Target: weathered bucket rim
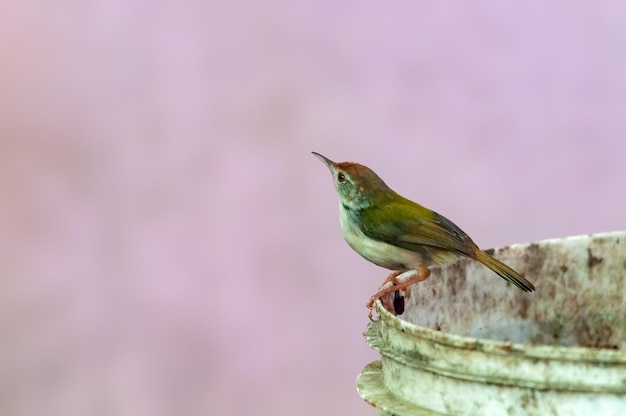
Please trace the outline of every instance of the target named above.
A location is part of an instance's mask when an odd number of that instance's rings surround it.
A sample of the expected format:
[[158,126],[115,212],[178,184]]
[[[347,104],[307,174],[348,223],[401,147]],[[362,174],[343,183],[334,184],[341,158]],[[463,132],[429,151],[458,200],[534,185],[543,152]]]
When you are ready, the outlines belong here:
[[[594,348],[575,346],[540,345],[525,344],[488,339],[481,339],[459,335],[453,333],[440,331],[414,324],[404,320],[385,309],[379,299],[376,303],[378,319],[386,325],[390,325],[395,329],[412,336],[442,345],[456,348],[502,355],[514,354],[518,356],[536,359],[546,359],[563,362],[587,362],[619,364],[626,363],[626,350],[618,350],[606,348]],[[614,231],[604,233],[590,234],[543,240],[540,243],[552,243],[585,237],[591,238],[606,237],[626,237],[626,231]],[[530,243],[523,243],[509,246],[503,248],[514,248],[526,245]]]

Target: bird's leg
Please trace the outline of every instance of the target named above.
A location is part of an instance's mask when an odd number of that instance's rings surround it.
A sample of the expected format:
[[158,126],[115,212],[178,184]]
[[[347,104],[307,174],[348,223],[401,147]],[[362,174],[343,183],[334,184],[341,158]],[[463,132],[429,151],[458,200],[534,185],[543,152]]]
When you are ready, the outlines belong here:
[[[383,283],[376,294],[372,296],[366,306],[369,310],[368,315],[371,321],[373,320],[372,315],[373,308],[375,301],[395,291],[405,290],[409,286],[426,280],[430,275],[430,270],[425,265],[421,264],[414,270],[411,270],[407,272],[392,272]],[[414,271],[415,273],[414,277],[409,278],[406,280],[402,279],[398,279],[398,276],[403,277],[408,276],[413,274]]]
[[416,273],[415,276],[411,278],[404,281],[399,281],[396,278],[397,284],[392,288],[395,290],[404,290],[411,285],[425,281],[430,275],[430,270],[425,265],[421,264],[415,269]]
[[394,271],[387,277],[383,283],[379,288],[378,292],[372,296],[366,305],[368,309],[368,315],[369,319],[373,321],[373,317],[372,315],[373,311],[373,307],[376,300],[380,298],[385,294],[391,292],[388,292],[389,288],[393,288],[395,285],[399,283],[396,278],[398,276],[404,272]]

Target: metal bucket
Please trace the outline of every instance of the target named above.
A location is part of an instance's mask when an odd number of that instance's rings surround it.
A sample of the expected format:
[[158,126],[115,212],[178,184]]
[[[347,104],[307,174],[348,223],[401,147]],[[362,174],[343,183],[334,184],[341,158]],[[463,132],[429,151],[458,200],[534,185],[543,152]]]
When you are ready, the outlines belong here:
[[357,389],[362,398],[386,414],[399,416],[454,415],[585,415],[626,415],[626,231],[579,236],[511,246],[496,250],[495,255],[531,280],[538,290],[530,294],[518,290],[478,263],[468,260],[433,269],[430,279],[410,287],[403,316],[396,316],[386,310],[377,301],[379,320],[370,324],[365,335],[369,345],[380,352],[382,359],[367,365],[357,380]]

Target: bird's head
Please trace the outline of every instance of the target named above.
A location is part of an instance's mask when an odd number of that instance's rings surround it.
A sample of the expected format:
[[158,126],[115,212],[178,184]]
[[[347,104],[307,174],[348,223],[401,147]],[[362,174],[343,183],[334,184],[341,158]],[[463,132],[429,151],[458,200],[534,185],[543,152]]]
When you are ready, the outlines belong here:
[[363,165],[351,162],[345,162],[337,163],[316,152],[311,152],[328,167],[332,175],[334,184],[342,204],[354,209],[358,209],[366,207],[378,200],[394,193],[374,171]]

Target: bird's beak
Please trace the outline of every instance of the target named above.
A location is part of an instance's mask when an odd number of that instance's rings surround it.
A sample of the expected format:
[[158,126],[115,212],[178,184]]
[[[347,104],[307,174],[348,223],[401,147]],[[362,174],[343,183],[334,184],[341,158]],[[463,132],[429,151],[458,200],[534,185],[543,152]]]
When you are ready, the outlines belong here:
[[335,162],[334,162],[322,155],[316,152],[312,152],[312,154],[316,156],[319,159],[332,171],[333,167],[336,165]]

